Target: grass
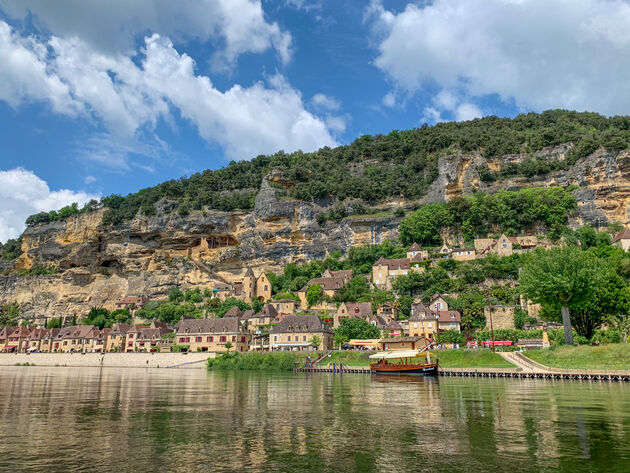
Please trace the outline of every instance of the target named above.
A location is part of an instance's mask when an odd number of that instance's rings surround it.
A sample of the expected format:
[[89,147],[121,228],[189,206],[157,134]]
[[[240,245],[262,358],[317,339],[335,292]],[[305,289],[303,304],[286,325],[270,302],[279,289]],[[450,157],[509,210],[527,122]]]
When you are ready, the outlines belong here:
[[218,370],[253,371],[292,371],[296,363],[300,366],[304,366],[304,359],[309,354],[313,360],[317,357],[317,352],[277,352],[271,353],[251,352],[245,353],[233,352],[219,355],[213,359],[208,359],[208,368]]
[[498,354],[494,353],[487,349],[461,350],[442,350],[434,352],[438,358],[440,367],[447,368],[507,368],[509,369],[516,367],[505,360]]
[[552,367],[559,368],[601,370],[605,369],[612,370],[630,370],[630,344],[607,344],[598,346],[580,346],[576,347],[564,346],[554,347],[550,349],[532,350],[523,353],[536,362]]
[[[433,354],[438,357],[440,366],[446,368],[514,368],[514,365],[506,361],[499,355],[487,350],[477,349],[479,350],[448,350],[432,351]],[[328,359],[319,364],[323,366],[342,363],[347,366],[353,366],[364,367],[370,364],[369,355],[376,352],[362,351],[334,351]]]

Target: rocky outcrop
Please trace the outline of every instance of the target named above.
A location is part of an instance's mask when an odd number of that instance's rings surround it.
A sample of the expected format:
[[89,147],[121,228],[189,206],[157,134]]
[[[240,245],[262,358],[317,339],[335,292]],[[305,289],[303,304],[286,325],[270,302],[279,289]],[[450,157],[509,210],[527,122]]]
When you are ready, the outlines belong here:
[[[285,190],[293,184],[275,169],[262,183],[252,212],[195,211],[183,217],[175,212],[176,202],[161,202],[156,216],[138,216],[132,221],[113,227],[102,227],[101,222],[103,210],[71,217],[65,221],[38,225],[27,229],[22,240],[23,255],[9,267],[5,264],[4,275],[0,275],[0,301],[20,303],[23,316],[41,321],[46,317],[81,315],[94,306],[112,308],[116,300],[130,294],[144,294],[152,297],[163,296],[174,283],[186,287],[206,287],[218,282],[232,281],[251,266],[257,275],[262,271],[280,271],[285,264],[324,257],[337,249],[344,253],[355,244],[378,243],[396,237],[399,220],[391,211],[400,206],[409,208],[416,203],[393,199],[380,205],[380,217],[369,215],[349,217],[339,222],[318,223],[317,216],[335,202],[328,200],[309,204],[287,198]],[[629,222],[628,207],[630,203],[630,151],[612,152],[598,150],[569,169],[531,178],[518,177],[487,183],[480,180],[479,171],[483,166],[495,171],[509,163],[519,163],[531,156],[527,154],[510,155],[488,161],[480,154],[457,154],[440,157],[438,177],[421,203],[440,202],[479,190],[517,189],[534,186],[575,185],[579,211],[572,224],[604,225],[611,221]],[[571,146],[565,145],[541,151],[534,156],[542,160],[562,160]],[[24,275],[24,271],[40,266],[56,268],[58,273],[44,276]]]

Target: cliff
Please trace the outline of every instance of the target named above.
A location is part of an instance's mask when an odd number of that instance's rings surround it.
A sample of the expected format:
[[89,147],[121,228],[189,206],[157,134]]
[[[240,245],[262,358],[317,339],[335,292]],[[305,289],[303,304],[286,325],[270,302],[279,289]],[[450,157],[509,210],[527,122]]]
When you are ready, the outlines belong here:
[[[262,271],[280,271],[285,264],[324,257],[335,249],[344,253],[352,246],[396,238],[399,219],[392,212],[400,206],[408,208],[418,203],[391,199],[374,207],[379,214],[347,217],[339,222],[318,223],[317,215],[330,208],[332,201],[309,203],[287,198],[281,190],[293,184],[277,172],[272,172],[262,183],[252,212],[195,211],[183,216],[165,209],[176,209],[177,203],[164,202],[156,216],[137,215],[133,220],[114,226],[101,225],[104,209],[74,216],[64,221],[34,225],[25,231],[22,241],[22,254],[0,278],[0,301],[20,303],[22,316],[42,322],[43,318],[85,314],[91,307],[102,306],[112,309],[116,300],[130,294],[145,294],[151,297],[164,296],[170,286],[178,284],[184,287],[207,287],[218,281],[230,281],[243,274],[246,267],[252,267],[257,275]],[[533,156],[527,154],[507,155],[489,160],[478,153],[445,155],[439,159],[438,176],[420,203],[442,202],[456,196],[482,190],[489,192],[537,186],[577,185],[578,214],[570,222],[574,227],[583,224],[602,225],[616,220],[627,224],[630,195],[630,151],[615,152],[599,149],[567,169],[532,178],[518,177],[483,183],[479,174],[482,167],[497,171],[509,163],[520,163]],[[538,151],[533,157],[542,160],[562,160],[572,145],[568,144]],[[43,276],[21,275],[19,271],[41,266],[57,268],[57,273]]]

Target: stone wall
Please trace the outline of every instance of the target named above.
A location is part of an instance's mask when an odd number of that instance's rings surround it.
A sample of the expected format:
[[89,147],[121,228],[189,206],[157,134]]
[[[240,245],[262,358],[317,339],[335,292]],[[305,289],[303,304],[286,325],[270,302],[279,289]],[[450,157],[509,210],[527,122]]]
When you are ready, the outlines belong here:
[[[492,317],[493,327],[495,330],[500,329],[515,329],[514,320],[514,314],[517,306],[496,305],[498,306],[492,306]],[[490,307],[484,307],[484,313],[486,320],[486,329],[490,329]]]
[[0,354],[0,366],[12,366],[27,363],[37,366],[97,367],[136,368],[164,368],[174,365],[180,365],[187,363],[179,368],[205,368],[205,361],[210,357],[214,357],[215,353],[191,353],[187,354],[175,353],[92,353],[82,354],[76,353],[72,354],[66,353],[34,353],[30,354],[19,353],[15,354]]

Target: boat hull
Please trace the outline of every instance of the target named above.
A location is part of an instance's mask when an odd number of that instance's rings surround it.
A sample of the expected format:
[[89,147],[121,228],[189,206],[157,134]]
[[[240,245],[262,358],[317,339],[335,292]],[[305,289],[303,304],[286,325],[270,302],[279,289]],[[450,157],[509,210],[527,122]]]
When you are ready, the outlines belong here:
[[386,364],[386,365],[375,363],[370,365],[371,372],[375,374],[396,374],[401,375],[405,374],[422,375],[438,375],[438,364],[436,363],[418,365],[420,364]]

